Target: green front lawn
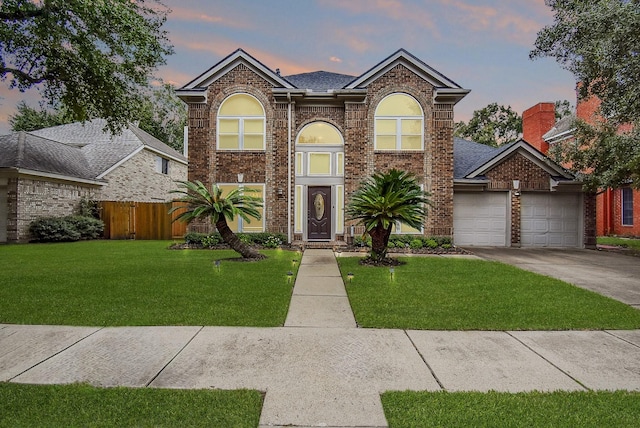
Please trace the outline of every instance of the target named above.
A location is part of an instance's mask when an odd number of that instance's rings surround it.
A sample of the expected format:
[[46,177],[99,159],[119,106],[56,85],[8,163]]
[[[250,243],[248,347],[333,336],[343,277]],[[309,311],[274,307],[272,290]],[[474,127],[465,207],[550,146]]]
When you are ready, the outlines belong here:
[[[284,325],[294,280],[288,281],[287,271],[297,272],[297,264],[293,266],[292,260],[301,256],[294,252],[279,250],[263,251],[269,258],[256,262],[231,261],[239,256],[231,250],[168,250],[170,242],[156,241],[88,241],[72,243],[13,245],[0,246],[0,323],[81,325],[90,326],[187,325],[244,326],[279,326]],[[219,272],[215,267],[214,260],[221,260]]]
[[525,428],[546,427],[588,428],[615,427],[637,427],[640,420],[640,394],[636,392],[617,391],[613,392],[598,391],[600,392],[563,392],[543,393],[537,392],[513,394],[492,392],[488,393],[470,392],[451,393],[443,392],[387,392],[382,395],[382,402],[390,428],[462,427],[521,427]]
[[29,385],[0,383],[0,427],[135,427],[258,427],[263,398],[261,392],[246,390],[225,391],[219,390],[176,390],[145,388],[97,388],[86,385]]
[[636,251],[640,252],[640,239],[628,238],[624,238],[612,236],[608,236],[604,237],[597,237],[597,243],[603,245],[610,245],[619,246],[632,249]]
[[[438,330],[557,330],[580,329],[640,329],[640,311],[622,303],[552,278],[543,276],[501,263],[478,260],[436,257],[415,257],[399,258],[407,264],[396,267],[392,279],[388,268],[361,266],[357,257],[343,257],[338,259],[356,321],[362,327]],[[347,277],[349,271],[355,275],[350,283]]]

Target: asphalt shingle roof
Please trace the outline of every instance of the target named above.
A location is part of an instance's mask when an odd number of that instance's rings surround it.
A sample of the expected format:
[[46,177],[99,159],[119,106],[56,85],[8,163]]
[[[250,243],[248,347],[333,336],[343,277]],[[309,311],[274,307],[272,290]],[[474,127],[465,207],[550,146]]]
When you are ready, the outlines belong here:
[[0,167],[16,167],[86,179],[96,179],[115,165],[142,148],[146,146],[159,153],[186,163],[187,159],[181,154],[139,128],[131,125],[116,135],[106,130],[106,121],[102,119],[94,119],[83,124],[79,122],[28,132],[15,133],[0,137]]
[[542,136],[543,139],[547,140],[551,139],[568,131],[574,128],[574,123],[576,119],[576,116],[572,114],[564,117],[555,123],[554,127]]
[[341,89],[354,80],[356,76],[334,73],[323,71],[317,71],[283,77],[296,87],[300,89],[310,89],[319,92],[325,92],[332,89]]

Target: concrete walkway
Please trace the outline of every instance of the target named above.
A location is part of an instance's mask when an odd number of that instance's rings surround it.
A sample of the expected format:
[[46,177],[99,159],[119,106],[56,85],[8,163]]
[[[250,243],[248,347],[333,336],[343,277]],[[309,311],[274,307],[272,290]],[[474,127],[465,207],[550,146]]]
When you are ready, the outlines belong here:
[[357,329],[333,254],[330,250],[306,250],[302,258],[285,327],[275,328],[211,327],[114,327],[110,328],[46,326],[0,325],[0,381],[43,384],[85,382],[99,386],[115,386],[181,388],[257,389],[266,392],[260,427],[387,427],[379,395],[387,390],[463,391],[529,391],[621,389],[640,391],[640,331],[417,331]]

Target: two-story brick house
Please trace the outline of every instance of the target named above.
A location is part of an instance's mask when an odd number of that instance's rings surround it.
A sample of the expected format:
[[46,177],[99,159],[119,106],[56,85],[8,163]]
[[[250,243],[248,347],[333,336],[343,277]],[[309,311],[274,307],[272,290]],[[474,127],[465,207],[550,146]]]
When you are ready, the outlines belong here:
[[[450,236],[464,245],[520,245],[520,205],[513,202],[526,190],[550,193],[559,187],[576,192],[572,223],[576,228],[585,226],[582,195],[567,183],[574,183],[567,173],[522,141],[499,150],[484,146],[475,151],[476,143],[461,141],[453,144],[454,107],[469,91],[404,50],[399,50],[358,77],[322,71],[283,77],[240,48],[178,90],[177,94],[189,106],[189,179],[218,184],[225,189],[242,186],[256,189],[265,202],[262,222],[235,222],[231,227],[238,231],[269,231],[286,233],[290,241],[346,241],[358,231],[344,215],[344,207],[361,182],[374,172],[396,168],[412,172],[434,203],[421,231],[398,225],[396,233],[416,233],[432,236]],[[494,213],[496,201],[501,206],[498,218],[486,222],[470,220],[465,204],[484,204],[488,210],[479,207],[477,216]],[[575,238],[569,246],[583,246],[584,229],[572,231]],[[211,225],[201,224],[194,227],[202,231],[211,231]],[[513,182],[522,176],[522,187],[514,190]],[[499,193],[500,197],[487,204],[483,200]],[[462,206],[456,219],[456,201]],[[490,229],[482,230],[482,224],[491,225]]]

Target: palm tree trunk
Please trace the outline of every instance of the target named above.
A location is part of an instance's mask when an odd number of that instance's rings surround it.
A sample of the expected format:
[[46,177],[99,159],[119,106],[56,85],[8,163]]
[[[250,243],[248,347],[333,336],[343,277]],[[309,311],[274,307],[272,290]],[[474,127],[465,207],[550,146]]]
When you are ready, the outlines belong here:
[[215,224],[216,228],[219,232],[223,240],[235,251],[242,255],[243,258],[248,259],[260,259],[265,257],[256,250],[240,240],[234,232],[229,228],[225,218],[222,216]]
[[387,248],[389,239],[391,232],[391,226],[386,229],[381,226],[377,226],[369,232],[372,238],[372,242],[371,259],[377,262],[381,261],[386,258],[387,252]]

